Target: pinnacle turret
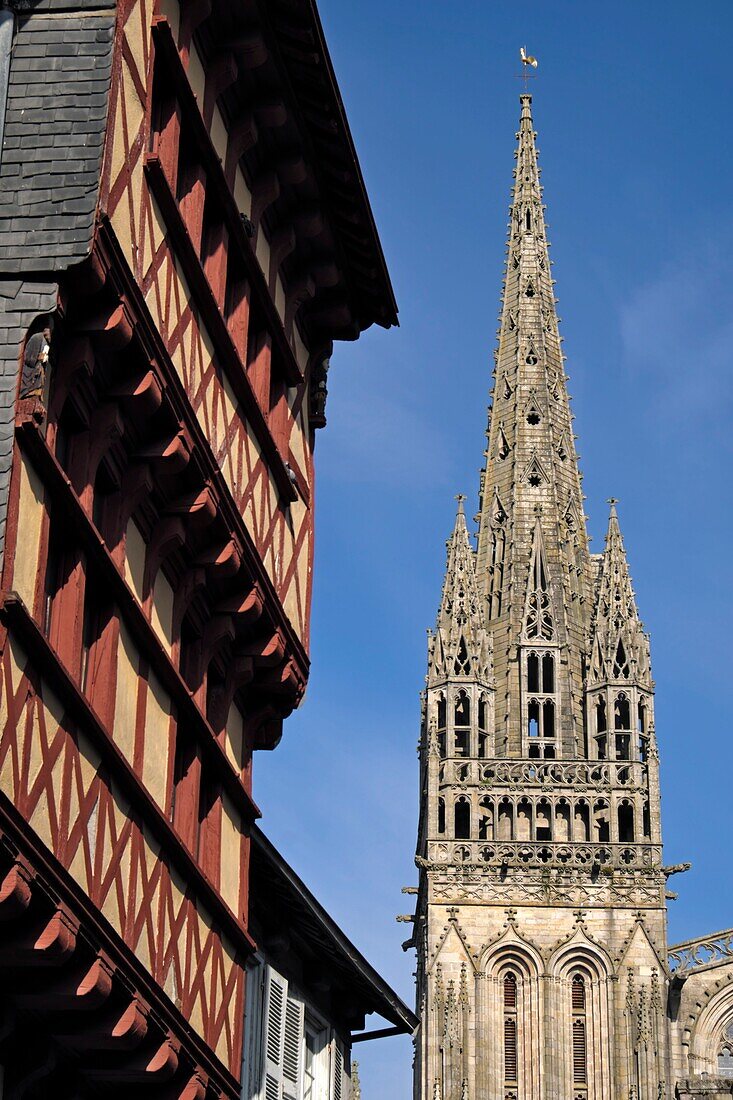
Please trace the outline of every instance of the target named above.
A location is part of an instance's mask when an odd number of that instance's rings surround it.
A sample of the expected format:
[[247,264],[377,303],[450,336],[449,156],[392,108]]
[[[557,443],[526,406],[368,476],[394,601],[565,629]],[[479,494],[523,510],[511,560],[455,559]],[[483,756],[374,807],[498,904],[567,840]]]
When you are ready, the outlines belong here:
[[611,500],[609,520],[604,550],[600,558],[591,631],[589,684],[630,682],[651,690],[649,642],[638,614],[625,548],[620,528],[615,500]]
[[475,569],[475,557],[466,523],[463,504],[465,497],[459,496],[457,512],[453,531],[447,543],[447,564],[435,633],[429,638],[429,680],[433,682],[454,677],[474,677],[486,682],[491,674],[491,645],[486,627],[484,602],[476,582]]

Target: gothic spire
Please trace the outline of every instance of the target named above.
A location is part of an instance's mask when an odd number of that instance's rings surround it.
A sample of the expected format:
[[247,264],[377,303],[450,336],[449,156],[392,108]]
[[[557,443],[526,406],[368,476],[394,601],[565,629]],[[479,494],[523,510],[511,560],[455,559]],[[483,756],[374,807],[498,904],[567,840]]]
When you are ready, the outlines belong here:
[[447,678],[468,676],[486,681],[491,676],[491,647],[485,621],[485,608],[476,582],[475,569],[475,554],[470,541],[463,506],[464,497],[459,495],[457,512],[453,531],[447,543],[447,562],[442,594],[435,632],[429,637],[429,679],[433,682]]
[[638,614],[626,553],[618,519],[615,500],[611,500],[609,520],[604,550],[600,560],[591,633],[590,683],[619,682],[635,683],[647,689],[651,688],[649,640]]
[[[485,465],[481,482],[476,574],[479,586],[485,593],[496,658],[496,674],[509,676],[515,644],[527,633],[526,610],[534,598],[533,564],[538,537],[543,548],[547,602],[553,606],[554,642],[578,654],[570,669],[574,722],[581,722],[582,652],[587,640],[590,610],[590,566],[581,487],[551,273],[530,94],[522,94],[502,306]],[[507,728],[509,752],[517,749],[511,731]],[[507,700],[519,685],[507,683]],[[506,664],[498,655],[507,653]]]

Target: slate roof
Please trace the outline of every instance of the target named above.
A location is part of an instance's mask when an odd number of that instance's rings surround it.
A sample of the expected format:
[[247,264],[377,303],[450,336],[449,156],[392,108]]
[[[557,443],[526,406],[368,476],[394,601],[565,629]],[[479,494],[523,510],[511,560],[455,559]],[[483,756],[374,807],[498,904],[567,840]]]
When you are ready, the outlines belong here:
[[361,1011],[381,1015],[403,1033],[412,1033],[419,1023],[416,1016],[366,960],[258,827],[253,825],[251,833],[250,900],[253,929],[277,932],[281,924],[297,945],[296,957],[301,960],[311,959],[318,974],[328,975],[336,991],[347,992],[350,1000],[359,1004]]
[[19,13],[12,55],[0,168],[0,273],[61,270],[86,257],[91,245],[97,201],[101,162],[106,128],[115,21],[115,8],[88,11],[84,2],[62,3],[48,0],[30,13]]
[[39,315],[56,309],[59,273],[89,255],[92,243],[107,117],[115,22],[115,0],[15,0],[16,25],[11,58],[0,167],[0,560],[4,547],[21,345],[30,325]]

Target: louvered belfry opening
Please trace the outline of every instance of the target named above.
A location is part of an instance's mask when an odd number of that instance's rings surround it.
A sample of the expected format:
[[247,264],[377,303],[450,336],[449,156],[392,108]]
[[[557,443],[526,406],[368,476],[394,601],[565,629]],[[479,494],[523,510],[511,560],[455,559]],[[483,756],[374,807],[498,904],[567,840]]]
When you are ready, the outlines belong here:
[[517,1006],[517,978],[513,972],[509,972],[504,975],[503,986],[504,1030],[504,1081],[505,1087],[512,1088],[511,1092],[505,1093],[506,1100],[517,1095],[514,1089],[518,1082]]
[[581,1090],[576,1095],[585,1096],[587,1086],[586,985],[582,975],[577,974],[572,977],[571,988],[572,1032],[573,1060],[573,1081],[575,1088]]

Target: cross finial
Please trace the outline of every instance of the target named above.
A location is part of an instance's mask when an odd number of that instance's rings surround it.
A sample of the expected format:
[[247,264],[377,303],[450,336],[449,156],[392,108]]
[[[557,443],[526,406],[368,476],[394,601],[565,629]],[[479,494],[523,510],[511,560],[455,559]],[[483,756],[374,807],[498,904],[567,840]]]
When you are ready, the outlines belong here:
[[619,503],[619,502],[618,498],[612,497],[611,497],[607,499],[607,503],[612,506],[614,506]]
[[458,503],[458,512],[463,514],[463,506],[466,499],[465,495],[461,493],[457,493],[455,498]]
[[572,911],[574,916],[575,916],[576,924],[583,924],[584,922],[585,913],[583,909],[577,909]]
[[516,908],[511,907],[506,910],[507,922],[512,925],[516,924],[517,912]]

